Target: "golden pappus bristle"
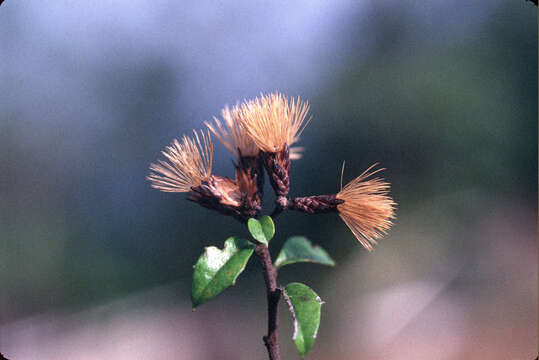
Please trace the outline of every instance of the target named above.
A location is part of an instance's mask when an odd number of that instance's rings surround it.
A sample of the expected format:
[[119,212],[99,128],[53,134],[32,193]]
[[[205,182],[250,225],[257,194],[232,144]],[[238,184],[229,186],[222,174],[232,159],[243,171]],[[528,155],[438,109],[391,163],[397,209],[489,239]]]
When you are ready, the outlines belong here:
[[150,164],[151,173],[147,178],[151,183],[152,187],[165,192],[190,192],[191,188],[201,185],[202,182],[208,180],[211,174],[213,155],[213,146],[209,132],[206,134],[201,131],[200,136],[194,131],[194,139],[183,135],[181,143],[175,139],[171,145],[167,147],[162,153],[168,161],[164,160],[158,160],[158,164]]
[[239,108],[239,120],[240,125],[261,150],[271,153],[275,153],[282,150],[287,145],[289,146],[298,141],[301,134],[310,119],[307,116],[309,109],[309,104],[303,101],[299,98],[289,100],[287,97],[279,93],[275,93],[267,95],[263,95],[253,100],[244,101]]
[[227,149],[235,155],[238,160],[240,156],[247,157],[254,157],[258,155],[259,149],[255,142],[248,136],[243,128],[239,124],[239,117],[240,109],[238,104],[231,109],[227,106],[221,111],[221,115],[224,121],[224,125],[218,118],[214,117],[214,124],[207,122],[204,123],[209,129]]
[[358,240],[367,250],[371,251],[377,240],[387,233],[392,224],[391,220],[395,218],[394,211],[396,204],[389,195],[390,184],[379,178],[367,179],[383,169],[371,171],[376,164],[374,164],[359,176],[346,185],[341,190],[335,197],[345,202],[336,206],[340,216]]

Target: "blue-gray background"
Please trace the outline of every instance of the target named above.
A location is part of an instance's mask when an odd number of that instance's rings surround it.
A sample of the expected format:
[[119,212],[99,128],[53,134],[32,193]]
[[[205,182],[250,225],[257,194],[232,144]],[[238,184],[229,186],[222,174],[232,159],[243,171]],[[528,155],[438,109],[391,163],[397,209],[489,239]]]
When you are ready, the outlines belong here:
[[[288,235],[301,234],[324,246],[339,264],[333,269],[299,264],[282,270],[279,282],[302,281],[313,287],[326,302],[318,340],[309,359],[434,359],[525,359],[537,356],[537,7],[527,1],[236,1],[23,1],[7,0],[0,9],[0,349],[13,359],[241,359],[264,358],[265,304],[262,280],[254,260],[234,288],[192,313],[189,304],[192,265],[206,245],[221,245],[226,236],[247,233],[240,225],[186,201],[183,194],[166,194],[153,190],[145,180],[149,165],[173,139],[200,127],[225,105],[275,90],[310,100],[313,119],[301,138],[305,158],[292,164],[292,195],[332,193],[338,191],[341,161],[346,160],[345,182],[379,161],[398,205],[396,225],[373,253],[365,252],[336,215],[312,216],[285,213],[278,219],[274,255]],[[281,337],[286,358],[295,358],[289,314],[283,305]],[[216,143],[215,173],[232,176],[231,155]]]

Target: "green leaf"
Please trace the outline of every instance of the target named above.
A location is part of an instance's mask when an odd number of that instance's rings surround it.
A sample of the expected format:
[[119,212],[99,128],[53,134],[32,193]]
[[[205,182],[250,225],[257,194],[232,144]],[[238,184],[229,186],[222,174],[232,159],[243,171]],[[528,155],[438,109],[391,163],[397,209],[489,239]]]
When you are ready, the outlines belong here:
[[278,268],[290,264],[300,262],[309,262],[321,264],[323,265],[334,266],[335,263],[324,249],[316,245],[314,247],[307,238],[300,236],[295,236],[288,239],[283,246],[275,262],[275,267]]
[[258,241],[267,245],[268,245],[270,241],[273,237],[275,233],[275,227],[272,219],[268,216],[263,216],[258,220],[251,217],[248,221],[248,228],[253,238]]
[[230,237],[225,241],[223,251],[213,246],[205,248],[205,252],[200,256],[194,267],[193,281],[192,286],[192,304],[194,308],[216,296],[224,290],[234,284],[238,276],[244,269],[254,250],[254,245],[246,240],[234,237]]
[[320,322],[321,306],[323,303],[319,296],[311,289],[306,285],[299,283],[289,283],[284,289],[283,294],[291,312],[294,320],[294,329],[293,340],[299,353],[302,357],[310,350],[316,338]]

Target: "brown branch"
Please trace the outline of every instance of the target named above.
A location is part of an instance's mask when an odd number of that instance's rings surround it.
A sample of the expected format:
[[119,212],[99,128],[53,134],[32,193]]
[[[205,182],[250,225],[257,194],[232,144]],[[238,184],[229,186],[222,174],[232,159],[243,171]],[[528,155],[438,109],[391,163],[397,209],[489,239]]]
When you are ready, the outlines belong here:
[[341,199],[337,199],[336,195],[314,195],[316,196],[300,197],[294,198],[289,204],[288,209],[304,212],[311,214],[328,213],[337,211],[337,206],[345,202]]
[[300,197],[289,199],[285,197],[278,197],[276,200],[276,204],[274,209],[270,216],[275,219],[285,210],[292,210],[304,212],[309,214],[328,213],[337,211],[337,205],[344,203],[344,201],[336,198],[336,195],[315,195],[317,196]]
[[278,321],[278,306],[281,296],[281,289],[277,288],[276,275],[276,271],[272,263],[268,247],[264,244],[260,243],[255,248],[255,252],[259,259],[261,265],[266,286],[267,299],[268,305],[268,333],[263,339],[269,355],[270,360],[280,360],[280,355],[278,331],[279,322]]
[[274,220],[279,216],[281,212],[289,208],[289,207],[291,203],[289,199],[284,196],[280,196],[276,198],[275,202],[275,206],[270,216]]
[[[273,265],[268,247],[262,243],[258,243],[255,247],[255,252],[260,262],[266,287],[267,301],[268,325],[268,333],[263,338],[270,360],[280,360],[280,354],[278,330],[279,323],[278,320],[278,306],[281,296],[281,289],[277,287],[276,277],[277,273]],[[256,182],[256,196],[252,199],[248,199],[254,203],[237,210],[241,213],[234,217],[244,225],[250,217],[254,215],[246,211],[251,208],[260,208],[262,203],[264,182],[263,165],[262,158],[254,159],[249,159],[241,157],[238,167],[244,170],[248,180]],[[286,204],[288,201],[285,196],[284,198]]]

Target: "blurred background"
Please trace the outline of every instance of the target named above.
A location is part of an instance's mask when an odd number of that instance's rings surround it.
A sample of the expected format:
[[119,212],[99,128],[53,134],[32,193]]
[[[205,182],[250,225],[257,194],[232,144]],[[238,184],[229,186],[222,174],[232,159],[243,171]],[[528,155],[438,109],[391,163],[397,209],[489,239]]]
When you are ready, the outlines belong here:
[[[281,270],[278,282],[301,281],[312,287],[325,301],[318,339],[307,359],[531,359],[537,357],[537,133],[537,7],[527,1],[293,1],[253,2],[183,1],[6,1],[0,9],[0,351],[10,359],[266,359],[261,338],[266,329],[264,285],[257,262],[253,258],[235,286],[192,313],[190,303],[192,266],[207,245],[220,246],[228,235],[248,236],[245,228],[231,220],[186,201],[184,194],[167,194],[151,189],[145,178],[149,165],[173,139],[198,128],[228,104],[276,90],[311,101],[312,120],[299,143],[306,148],[303,159],[292,163],[292,196],[338,192],[341,162],[346,159],[345,183],[379,161],[398,204],[396,224],[372,254],[363,249],[337,215],[282,214],[271,251],[275,256],[288,235],[304,235],[326,248],[338,263],[333,269],[314,265],[292,265]],[[291,340],[292,320],[284,304],[281,308],[281,338],[283,359],[299,359]],[[215,173],[232,177],[231,154],[216,143]],[[266,212],[272,211],[271,195],[266,200]]]

